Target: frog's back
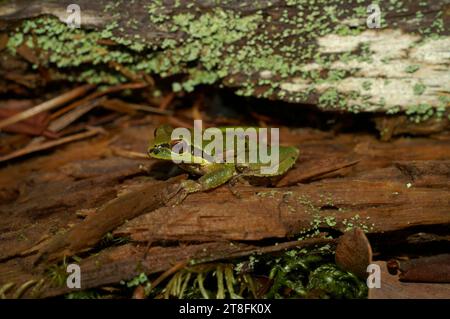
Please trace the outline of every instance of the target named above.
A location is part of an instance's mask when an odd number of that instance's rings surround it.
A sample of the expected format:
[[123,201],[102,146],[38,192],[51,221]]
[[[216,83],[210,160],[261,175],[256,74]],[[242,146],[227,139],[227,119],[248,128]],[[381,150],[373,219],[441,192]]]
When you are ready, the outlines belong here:
[[267,177],[275,177],[284,175],[288,170],[294,166],[298,158],[299,154],[299,150],[295,147],[291,147],[279,146],[279,160],[278,167],[276,167],[276,163],[264,163],[260,162],[256,163],[236,163],[236,169],[240,174],[244,176]]

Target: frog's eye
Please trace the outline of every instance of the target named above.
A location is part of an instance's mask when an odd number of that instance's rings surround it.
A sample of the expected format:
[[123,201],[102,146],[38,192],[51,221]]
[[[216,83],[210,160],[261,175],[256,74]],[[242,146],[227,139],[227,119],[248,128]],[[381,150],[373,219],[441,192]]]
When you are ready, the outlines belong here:
[[171,140],[170,142],[170,146],[172,146],[172,147],[178,144],[184,140],[180,139],[174,139],[176,140]]
[[171,141],[172,151],[178,154],[182,154],[188,151],[189,147],[188,143],[186,141],[179,139],[181,140],[173,140]]

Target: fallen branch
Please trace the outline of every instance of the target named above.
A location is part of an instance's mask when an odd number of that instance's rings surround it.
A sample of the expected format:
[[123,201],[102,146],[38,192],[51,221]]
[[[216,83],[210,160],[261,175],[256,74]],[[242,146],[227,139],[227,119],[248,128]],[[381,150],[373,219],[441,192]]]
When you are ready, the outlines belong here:
[[137,111],[142,111],[150,113],[158,114],[163,115],[171,115],[174,113],[171,111],[149,106],[140,104],[130,103],[117,99],[107,99],[109,100],[102,101],[101,105],[105,108],[124,113],[134,113]]

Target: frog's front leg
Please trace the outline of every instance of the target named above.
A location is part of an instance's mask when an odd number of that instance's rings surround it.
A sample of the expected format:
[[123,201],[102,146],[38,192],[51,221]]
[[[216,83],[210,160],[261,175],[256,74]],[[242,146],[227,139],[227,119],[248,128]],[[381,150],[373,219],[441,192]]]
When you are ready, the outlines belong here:
[[241,199],[242,198],[241,193],[237,190],[235,188],[236,184],[239,183],[244,183],[245,181],[243,176],[241,175],[236,175],[229,181],[228,186],[228,188],[232,195],[236,197],[237,199]]
[[181,203],[188,194],[197,192],[202,191],[206,191],[217,187],[224,184],[232,178],[236,173],[234,165],[230,164],[216,164],[212,167],[211,167],[209,172],[202,176],[196,181],[192,180],[186,180],[181,182],[181,191],[177,200],[177,204]]

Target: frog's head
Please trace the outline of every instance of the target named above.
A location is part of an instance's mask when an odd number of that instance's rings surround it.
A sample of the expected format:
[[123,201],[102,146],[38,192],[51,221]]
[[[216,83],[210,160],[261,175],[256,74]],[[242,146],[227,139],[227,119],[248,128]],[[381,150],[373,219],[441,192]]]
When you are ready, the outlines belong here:
[[150,156],[154,158],[165,160],[172,160],[172,147],[173,145],[171,140],[171,136],[173,129],[170,125],[162,125],[155,130],[154,134],[154,138],[149,146],[147,151]]
[[174,130],[170,125],[162,125],[155,130],[154,134],[154,138],[147,150],[149,155],[154,158],[162,160],[171,160],[175,162],[186,162],[188,163],[193,161],[194,157],[191,153],[189,145],[191,144],[186,140],[180,138],[176,139],[172,139],[172,134]]
[[202,157],[202,151],[200,148],[200,155],[196,155],[195,147],[191,146],[190,133],[188,134],[189,138],[183,137],[179,137],[175,139],[172,139],[172,135],[174,128],[168,125],[162,125],[155,130],[154,134],[154,138],[148,149],[148,154],[154,158],[164,160],[171,160],[177,163],[208,163],[208,161]]

